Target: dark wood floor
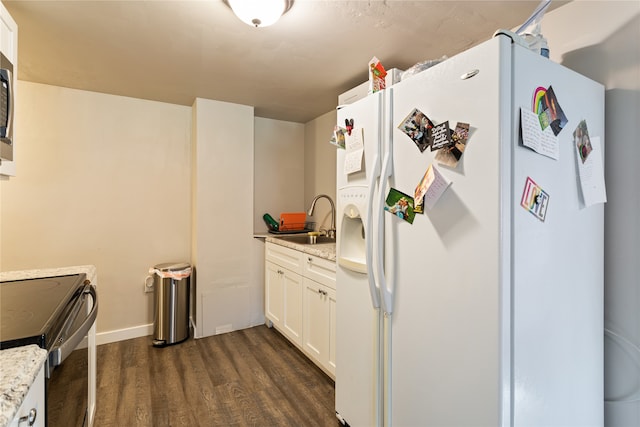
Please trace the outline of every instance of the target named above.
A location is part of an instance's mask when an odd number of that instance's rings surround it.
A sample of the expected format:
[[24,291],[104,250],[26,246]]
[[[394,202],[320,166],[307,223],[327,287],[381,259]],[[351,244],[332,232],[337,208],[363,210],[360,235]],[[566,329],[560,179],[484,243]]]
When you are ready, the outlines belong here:
[[334,382],[277,332],[264,326],[196,340],[192,339],[177,345],[160,348],[151,346],[151,336],[98,346],[97,402],[95,427],[128,426],[338,426],[334,410]]

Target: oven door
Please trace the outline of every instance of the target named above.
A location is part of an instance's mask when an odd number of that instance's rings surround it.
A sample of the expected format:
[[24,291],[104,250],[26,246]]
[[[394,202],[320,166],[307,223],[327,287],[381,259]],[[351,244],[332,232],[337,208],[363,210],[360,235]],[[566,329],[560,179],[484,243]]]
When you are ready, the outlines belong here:
[[77,349],[95,321],[97,314],[98,302],[95,288],[86,281],[73,306],[68,312],[68,319],[49,353],[48,368],[48,377],[46,385],[46,403],[47,427],[77,427],[86,426],[87,420],[88,380],[88,353],[87,348]]

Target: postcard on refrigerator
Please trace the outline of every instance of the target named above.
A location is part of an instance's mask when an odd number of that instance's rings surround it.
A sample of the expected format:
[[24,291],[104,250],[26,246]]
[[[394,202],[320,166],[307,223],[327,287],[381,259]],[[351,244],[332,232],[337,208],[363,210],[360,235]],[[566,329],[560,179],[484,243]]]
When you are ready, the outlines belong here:
[[345,149],[345,137],[346,129],[342,128],[338,126],[334,126],[334,131],[332,137],[329,142],[334,145],[335,145],[339,148]]
[[542,130],[538,117],[536,114],[523,107],[520,109],[521,113],[520,128],[523,145],[530,148],[538,153],[558,161],[560,152],[558,138],[553,132],[550,127]]
[[438,150],[445,147],[451,146],[453,143],[452,135],[449,128],[449,122],[448,121],[435,125],[431,130],[431,151]]
[[391,188],[386,198],[384,210],[389,212],[406,221],[412,224],[415,218],[414,205],[414,199],[411,197],[393,188]]
[[586,122],[585,120],[581,120],[573,134],[575,144],[577,148],[580,159],[584,164],[592,150],[592,146],[589,135]]
[[545,221],[549,200],[549,194],[546,192],[529,177],[527,177],[521,200],[521,206],[527,210],[540,220]]
[[553,89],[550,85],[549,88],[544,91],[544,95],[540,98],[536,106],[536,112],[543,130],[549,126],[556,137],[559,134],[568,121],[562,109],[559,104]]
[[423,213],[425,204],[430,209],[432,209],[442,195],[451,184],[451,182],[445,176],[440,173],[436,167],[432,163],[429,167],[415,190],[414,208],[416,213]]
[[346,151],[344,163],[344,173],[348,175],[362,170],[362,162],[364,151],[364,132],[362,128],[354,128],[351,133],[351,135],[345,135],[345,147]]
[[[577,161],[582,197],[585,208],[598,203],[606,203],[607,201],[603,163],[600,137],[590,137],[591,153],[585,161]],[[576,159],[581,159],[580,147],[576,145]]]
[[438,150],[435,156],[436,161],[441,164],[452,168],[456,167],[465,150],[469,133],[469,124],[458,122],[452,136],[453,144]]
[[426,115],[416,108],[415,107],[412,111],[403,121],[398,127],[402,131],[412,139],[421,152],[431,145],[431,132],[430,132],[434,125],[433,123]]

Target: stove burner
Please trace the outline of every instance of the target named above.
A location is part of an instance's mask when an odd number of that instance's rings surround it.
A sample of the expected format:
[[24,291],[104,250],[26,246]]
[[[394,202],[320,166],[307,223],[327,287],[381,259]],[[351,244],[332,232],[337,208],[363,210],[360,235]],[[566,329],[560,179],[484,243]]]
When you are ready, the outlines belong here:
[[3,322],[2,327],[3,331],[8,323],[21,322],[27,322],[34,318],[34,314],[32,311],[24,310],[16,310],[10,309],[6,311],[6,313],[4,309],[2,315]]

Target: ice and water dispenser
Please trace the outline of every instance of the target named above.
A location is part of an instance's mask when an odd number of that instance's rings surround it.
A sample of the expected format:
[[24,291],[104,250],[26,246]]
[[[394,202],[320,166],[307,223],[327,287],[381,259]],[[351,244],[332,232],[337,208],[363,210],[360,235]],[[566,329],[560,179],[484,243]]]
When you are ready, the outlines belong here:
[[363,186],[352,186],[339,189],[338,194],[339,204],[341,208],[338,214],[340,215],[340,222],[339,245],[338,261],[340,265],[347,269],[362,273],[367,273],[365,237],[365,229],[367,201],[367,187]]

